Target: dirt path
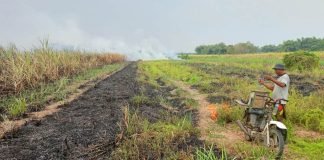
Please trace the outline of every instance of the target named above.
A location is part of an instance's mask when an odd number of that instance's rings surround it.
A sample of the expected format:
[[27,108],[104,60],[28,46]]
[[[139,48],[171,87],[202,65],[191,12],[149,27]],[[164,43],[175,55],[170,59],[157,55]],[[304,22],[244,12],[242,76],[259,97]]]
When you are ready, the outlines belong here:
[[215,123],[210,118],[210,111],[208,110],[208,106],[210,103],[206,100],[206,96],[202,94],[200,94],[198,90],[194,89],[192,89],[184,84],[180,82],[175,82],[176,86],[180,87],[182,89],[188,93],[190,94],[188,95],[199,103],[198,114],[198,127],[202,132],[201,139],[204,140],[205,140],[207,135],[205,131],[208,129],[211,123]]
[[116,134],[120,133],[118,124],[123,116],[121,109],[131,97],[135,95],[138,89],[135,81],[136,75],[136,64],[133,63],[122,70],[107,78],[102,81],[75,100],[68,104],[63,106],[59,111],[39,121],[33,121],[27,124],[17,131],[7,134],[6,138],[0,140],[0,159],[6,160],[7,159],[93,159],[91,158],[101,159],[108,156],[114,147]]
[[[198,114],[199,119],[198,122],[198,128],[200,129],[201,133],[201,140],[203,140],[216,144],[220,147],[225,147],[229,153],[234,153],[234,148],[236,143],[239,143],[244,142],[244,136],[242,132],[240,132],[237,126],[233,124],[228,124],[225,126],[218,125],[215,121],[213,121],[210,117],[211,112],[209,111],[208,107],[211,103],[210,104],[207,100],[207,96],[203,94],[199,93],[199,91],[188,86],[182,83],[183,82],[178,82],[174,82],[176,85],[188,93],[190,97],[194,99],[199,103]],[[216,104],[216,106],[218,105],[220,104]]]

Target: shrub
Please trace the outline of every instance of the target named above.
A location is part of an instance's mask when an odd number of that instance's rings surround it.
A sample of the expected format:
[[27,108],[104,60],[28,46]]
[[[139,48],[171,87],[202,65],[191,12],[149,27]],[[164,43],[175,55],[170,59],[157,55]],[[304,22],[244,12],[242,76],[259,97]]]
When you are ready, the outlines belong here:
[[297,70],[301,71],[306,70],[312,70],[319,67],[319,57],[314,54],[310,52],[302,51],[298,51],[293,53],[287,54],[285,55],[283,61],[285,63],[286,67],[292,70]]

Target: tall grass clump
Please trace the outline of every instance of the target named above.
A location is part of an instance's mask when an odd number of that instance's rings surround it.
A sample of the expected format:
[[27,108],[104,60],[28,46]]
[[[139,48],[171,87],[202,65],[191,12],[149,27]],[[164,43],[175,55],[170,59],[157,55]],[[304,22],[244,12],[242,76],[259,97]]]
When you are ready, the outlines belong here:
[[288,68],[292,70],[298,70],[300,71],[309,70],[307,71],[312,70],[318,68],[319,68],[319,66],[320,58],[316,55],[310,52],[302,51],[298,51],[294,53],[287,54],[284,56],[283,61],[287,67]]
[[312,93],[310,96],[304,97],[300,93],[293,89],[292,89],[290,93],[289,102],[287,105],[287,116],[288,120],[295,124],[299,125],[308,129],[324,133],[324,101],[323,97],[324,93],[323,91],[315,92],[317,93]]
[[70,77],[91,68],[99,67],[110,64],[121,62],[125,60],[125,56],[119,54],[101,53],[103,54],[77,51],[60,51],[50,48],[47,41],[42,41],[42,47],[28,51],[20,51],[13,45],[10,47],[0,49],[0,95],[16,94],[26,89],[38,87],[41,84],[52,82],[64,77]]

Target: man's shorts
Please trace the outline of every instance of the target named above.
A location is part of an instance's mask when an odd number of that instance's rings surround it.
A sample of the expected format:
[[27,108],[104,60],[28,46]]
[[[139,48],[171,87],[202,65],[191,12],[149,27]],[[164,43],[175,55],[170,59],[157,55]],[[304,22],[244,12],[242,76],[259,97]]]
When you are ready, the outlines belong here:
[[286,115],[285,106],[287,105],[283,104],[274,104],[279,106],[274,108],[275,109],[277,109],[276,115],[276,119],[279,121],[283,121],[281,120],[286,119]]

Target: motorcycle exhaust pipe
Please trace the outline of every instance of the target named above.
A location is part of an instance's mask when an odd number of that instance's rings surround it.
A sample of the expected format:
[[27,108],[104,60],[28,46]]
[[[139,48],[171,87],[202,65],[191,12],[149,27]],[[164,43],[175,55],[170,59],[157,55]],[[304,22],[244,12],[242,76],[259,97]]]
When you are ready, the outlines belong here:
[[247,130],[242,124],[240,120],[237,120],[236,122],[237,124],[244,133],[250,137],[251,137],[251,135]]

